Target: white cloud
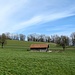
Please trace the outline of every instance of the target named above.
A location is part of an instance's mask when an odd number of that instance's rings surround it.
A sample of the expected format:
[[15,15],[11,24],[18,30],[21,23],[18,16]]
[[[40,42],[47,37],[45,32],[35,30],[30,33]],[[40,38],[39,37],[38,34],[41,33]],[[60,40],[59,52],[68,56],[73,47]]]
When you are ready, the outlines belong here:
[[36,24],[40,22],[41,22],[41,17],[40,16],[36,16],[24,22],[22,22],[12,27],[12,30],[15,31],[21,29],[25,27],[28,27]]
[[68,10],[68,13],[63,12],[62,14],[62,12],[58,13],[50,14],[51,15],[47,15],[43,16],[45,15],[36,16],[26,21],[22,22],[18,24],[13,27],[12,26],[13,31],[14,31],[24,28],[31,26],[36,25],[39,23],[44,23],[49,21],[53,21],[59,19],[66,17],[75,15],[75,14],[69,14],[70,12]]
[[[70,0],[69,1],[67,0],[66,1],[60,0],[45,0],[47,1],[43,0],[44,1],[36,0],[37,1],[31,0],[3,0],[1,1],[0,2],[0,26],[1,24],[0,29],[1,34],[3,32],[15,32],[21,29],[26,28],[31,26],[36,25],[39,23],[44,23],[49,21],[53,21],[59,19],[70,16],[75,15],[75,6],[74,8],[75,4],[74,6],[75,3],[71,4],[70,5]],[[15,16],[18,14],[19,14],[16,19],[15,20]],[[63,8],[64,6],[65,8]],[[13,19],[12,17],[13,15]],[[66,7],[65,6],[66,4]]]
[[[0,33],[5,32],[7,32],[11,26],[12,24],[12,22],[10,16],[17,12],[24,4],[24,2],[25,4],[27,0],[4,0],[0,1]],[[11,32],[11,31],[10,30],[10,32]]]

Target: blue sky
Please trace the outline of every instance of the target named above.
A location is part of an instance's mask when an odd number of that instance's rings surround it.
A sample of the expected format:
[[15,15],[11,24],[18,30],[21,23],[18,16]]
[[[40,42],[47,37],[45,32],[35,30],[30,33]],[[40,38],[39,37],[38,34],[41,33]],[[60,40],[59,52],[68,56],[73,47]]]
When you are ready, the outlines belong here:
[[56,35],[54,34],[63,35],[68,35],[68,36],[73,32],[75,32],[75,0],[0,0],[0,35],[1,33],[5,33],[7,32],[20,34],[21,33],[26,35],[34,33],[40,34],[51,35]]

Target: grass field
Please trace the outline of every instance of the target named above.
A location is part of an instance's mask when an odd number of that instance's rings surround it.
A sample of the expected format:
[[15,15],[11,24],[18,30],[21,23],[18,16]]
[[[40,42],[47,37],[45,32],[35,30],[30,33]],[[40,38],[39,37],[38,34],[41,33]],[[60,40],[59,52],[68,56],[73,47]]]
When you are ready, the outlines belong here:
[[[30,42],[14,41],[8,41],[6,47],[5,45],[4,49],[0,48],[0,75],[75,75],[75,48],[73,48],[71,47],[66,49],[66,51],[62,52],[55,52],[53,51],[52,53],[44,52],[35,52],[27,51],[28,47],[29,49],[30,44],[34,43],[38,43],[36,42]],[[51,43],[50,44],[50,49],[53,50],[62,50],[61,46],[60,48],[56,47],[56,45]]]

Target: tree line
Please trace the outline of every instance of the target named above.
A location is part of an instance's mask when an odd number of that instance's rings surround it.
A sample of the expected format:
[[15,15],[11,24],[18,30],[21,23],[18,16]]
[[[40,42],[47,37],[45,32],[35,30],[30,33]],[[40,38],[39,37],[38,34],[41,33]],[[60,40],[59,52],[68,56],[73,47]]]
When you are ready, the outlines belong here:
[[68,45],[72,45],[75,46],[75,32],[74,32],[69,36],[71,37],[69,37],[65,35],[60,35],[62,36],[57,35],[53,35],[49,36],[44,35],[40,34],[42,35],[36,34],[31,34],[27,36],[27,41],[31,41],[40,42],[50,42],[58,44],[61,42],[65,42],[67,46]]
[[12,34],[8,32],[9,33],[2,33],[2,35],[0,35],[0,40],[3,34],[4,36],[5,34],[5,38],[9,40],[16,40],[25,41],[26,36],[23,34]]
[[3,49],[4,44],[8,43],[7,42],[6,40],[16,40],[25,41],[26,36],[23,34],[12,34],[8,32],[9,33],[2,33],[0,36],[0,43]]
[[[65,35],[60,35],[62,36],[56,35],[47,36],[43,34],[39,34],[41,35],[34,33],[36,34],[29,34],[27,37],[27,41],[31,41],[40,42],[50,42],[55,43],[62,46],[64,50],[65,46],[69,46],[70,45],[75,46],[75,32],[74,32],[69,36],[71,37],[69,37]],[[16,40],[25,41],[26,39],[26,35],[22,34],[12,34],[8,32],[9,33],[2,33],[0,36],[0,42],[2,45],[2,49],[3,47],[3,46],[6,42],[7,39],[12,40]]]

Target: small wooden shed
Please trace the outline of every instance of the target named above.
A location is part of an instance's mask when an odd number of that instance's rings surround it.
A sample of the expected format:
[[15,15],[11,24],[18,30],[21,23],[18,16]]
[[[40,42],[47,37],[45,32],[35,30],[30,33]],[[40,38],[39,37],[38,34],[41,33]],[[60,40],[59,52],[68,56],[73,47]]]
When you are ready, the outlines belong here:
[[47,44],[31,44],[30,49],[30,50],[34,51],[47,52],[48,51],[49,45]]

